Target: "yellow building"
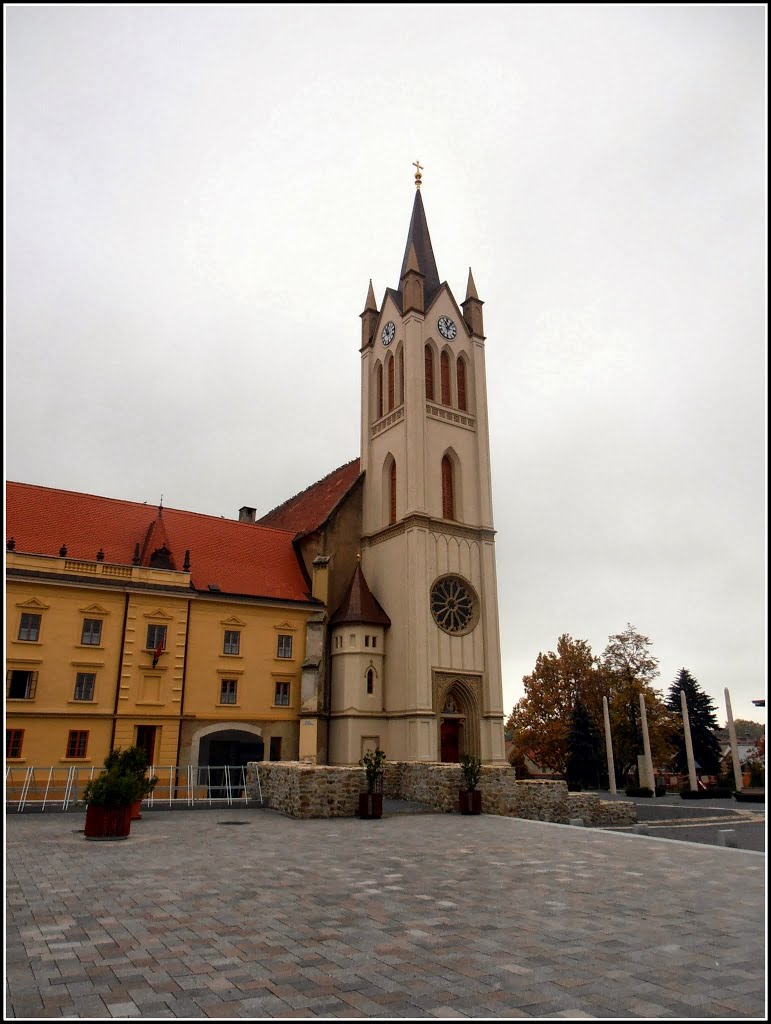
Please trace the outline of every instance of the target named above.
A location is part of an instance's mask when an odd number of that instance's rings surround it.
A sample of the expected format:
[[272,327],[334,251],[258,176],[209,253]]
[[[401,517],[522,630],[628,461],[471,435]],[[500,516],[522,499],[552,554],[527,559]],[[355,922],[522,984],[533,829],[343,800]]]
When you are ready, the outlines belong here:
[[153,766],[245,764],[249,760],[298,758],[301,690],[307,636],[323,609],[293,547],[293,533],[238,521],[11,482],[7,486],[6,617],[6,764],[22,766],[100,765],[111,748],[136,744],[146,750]]

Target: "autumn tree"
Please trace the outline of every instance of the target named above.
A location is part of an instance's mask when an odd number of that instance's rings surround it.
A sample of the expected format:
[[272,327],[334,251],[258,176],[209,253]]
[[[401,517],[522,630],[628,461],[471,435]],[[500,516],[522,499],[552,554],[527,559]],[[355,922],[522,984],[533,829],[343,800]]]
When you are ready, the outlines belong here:
[[515,754],[526,753],[543,767],[556,773],[564,774],[567,766],[571,717],[577,698],[583,702],[591,715],[599,700],[600,716],[602,712],[601,693],[596,661],[587,642],[575,639],[564,633],[557,641],[557,652],[539,653],[532,674],[522,677],[526,695],[515,705],[507,726],[512,729]]
[[673,682],[667,694],[666,705],[673,714],[675,725],[672,737],[674,749],[674,765],[678,772],[686,773],[688,768],[680,692],[685,692],[694,758],[703,774],[717,775],[720,771],[721,746],[714,732],[718,727],[716,715],[717,708],[711,698],[703,690],[686,668],[682,668]]
[[640,693],[644,696],[652,759],[655,766],[667,763],[671,757],[672,718],[661,700],[661,695],[652,685],[658,674],[658,659],[650,652],[651,640],[638,632],[630,623],[622,634],[610,635],[608,644],[600,659],[599,667],[608,698],[616,773],[620,782],[628,773],[637,773],[637,758],[644,750],[639,701]]
[[751,740],[758,740],[765,735],[765,726],[761,723],[749,720],[739,718],[734,720],[734,725],[737,737],[745,737]]

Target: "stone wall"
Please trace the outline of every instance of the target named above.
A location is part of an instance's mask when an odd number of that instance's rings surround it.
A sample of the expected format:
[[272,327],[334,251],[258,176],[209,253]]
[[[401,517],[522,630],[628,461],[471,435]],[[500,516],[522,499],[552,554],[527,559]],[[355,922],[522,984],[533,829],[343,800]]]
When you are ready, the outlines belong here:
[[[478,789],[482,792],[482,812],[550,822],[568,823],[571,818],[581,818],[587,826],[631,824],[637,820],[635,804],[628,802],[603,801],[594,793],[568,793],[565,781],[526,780],[518,781],[509,765],[483,765]],[[301,762],[281,762],[249,764],[247,774],[250,799],[259,800],[255,769],[258,769],[263,801],[268,806],[290,816],[301,818],[352,816],[358,815],[358,793],[367,791],[365,773],[361,767],[311,765]],[[382,789],[385,798],[416,801],[440,811],[455,812],[458,808],[458,792],[462,785],[462,772],[459,764],[415,762],[386,762]]]

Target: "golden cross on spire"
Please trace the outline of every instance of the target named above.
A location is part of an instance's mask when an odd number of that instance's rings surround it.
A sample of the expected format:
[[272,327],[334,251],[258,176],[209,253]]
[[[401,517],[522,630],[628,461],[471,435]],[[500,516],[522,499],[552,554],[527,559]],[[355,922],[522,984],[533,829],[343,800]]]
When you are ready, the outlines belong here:
[[417,160],[412,165],[416,167],[415,178],[415,184],[417,189],[419,190],[421,186],[422,177],[421,172],[424,168]]

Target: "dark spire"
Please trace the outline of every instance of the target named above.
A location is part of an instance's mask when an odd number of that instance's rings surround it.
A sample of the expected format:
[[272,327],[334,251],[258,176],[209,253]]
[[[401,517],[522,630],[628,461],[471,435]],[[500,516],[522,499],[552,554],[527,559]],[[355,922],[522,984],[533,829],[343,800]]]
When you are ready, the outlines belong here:
[[424,295],[425,307],[429,306],[439,289],[440,283],[438,272],[429,233],[420,190],[416,192],[400,276],[400,282],[407,273],[411,246],[414,246],[418,269],[424,276]]
[[349,587],[340,605],[330,620],[330,625],[338,625],[344,623],[356,623],[389,627],[391,623],[390,619],[371,593],[359,563],[356,567]]

